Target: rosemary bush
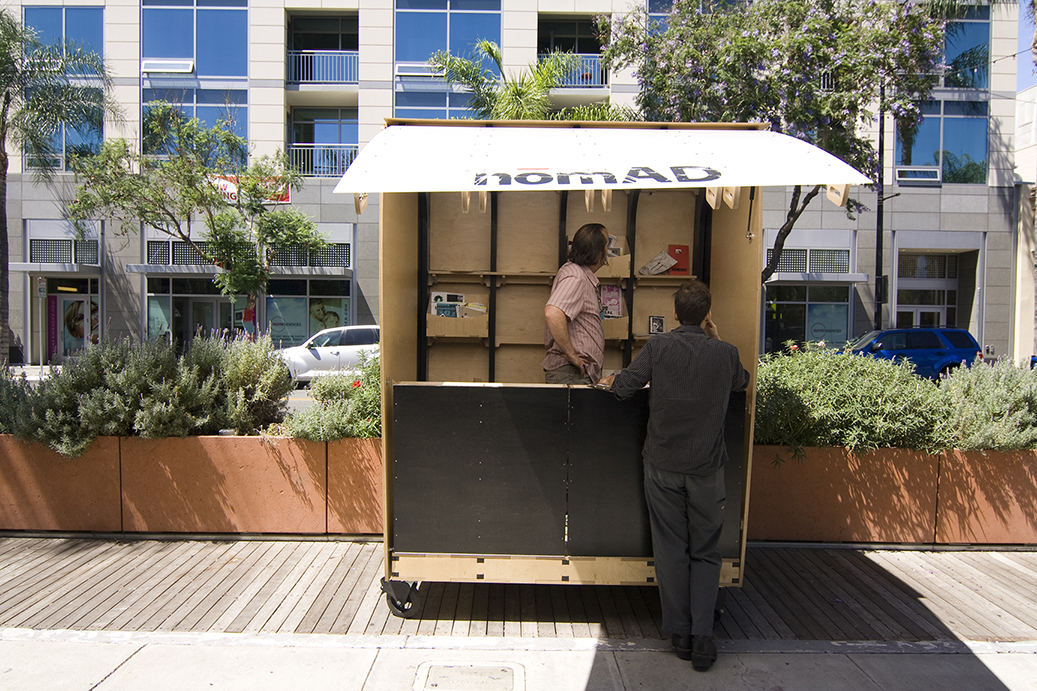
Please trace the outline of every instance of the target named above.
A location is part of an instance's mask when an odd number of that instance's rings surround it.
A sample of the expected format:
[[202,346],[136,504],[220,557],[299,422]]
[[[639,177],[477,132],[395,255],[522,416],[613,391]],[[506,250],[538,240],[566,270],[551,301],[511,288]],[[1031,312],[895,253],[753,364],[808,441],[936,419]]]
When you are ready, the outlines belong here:
[[154,341],[106,340],[92,347],[32,387],[4,371],[0,379],[0,432],[14,434],[23,439],[39,442],[66,456],[80,456],[97,436],[138,436],[156,438],[213,433],[230,426],[240,434],[255,434],[269,425],[283,421],[291,382],[287,368],[266,337],[255,341],[195,338],[180,357],[171,345]]
[[976,365],[970,368],[961,367],[954,370],[941,384],[940,395],[949,414],[941,421],[941,433],[953,447],[965,450],[1006,450],[1029,449],[1037,447],[1037,370],[1019,367],[1008,360],[1002,360],[991,366]]
[[933,451],[946,447],[945,427],[940,424],[949,414],[949,402],[936,384],[914,374],[910,362],[895,362],[826,349],[816,345],[808,344],[787,354],[768,354],[760,363],[757,380],[755,443],[786,446],[797,452],[808,446],[842,446],[854,452],[882,447],[917,448]]
[[322,376],[314,380],[310,388],[315,403],[312,407],[289,415],[285,422],[291,436],[316,441],[329,441],[350,437],[368,438],[381,436],[381,389],[379,357],[362,353],[360,367],[354,372]]

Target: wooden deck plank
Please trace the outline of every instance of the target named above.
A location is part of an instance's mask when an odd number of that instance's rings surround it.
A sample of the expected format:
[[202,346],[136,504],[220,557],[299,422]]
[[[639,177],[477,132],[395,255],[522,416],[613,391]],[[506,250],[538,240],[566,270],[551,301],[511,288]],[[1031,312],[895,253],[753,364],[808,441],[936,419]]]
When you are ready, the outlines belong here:
[[472,623],[472,612],[475,594],[475,584],[471,583],[464,583],[459,586],[456,612],[450,633],[451,636],[462,636],[466,637],[469,635]]
[[490,586],[485,583],[479,583],[474,585],[472,602],[471,619],[468,632],[468,635],[472,637],[484,637],[488,635],[488,629]]
[[167,612],[165,618],[152,630],[161,631],[190,631],[194,623],[208,612],[213,601],[218,598],[226,582],[233,577],[236,568],[243,562],[247,562],[257,549],[256,543],[252,542],[236,550],[228,551],[225,559],[213,564],[211,568],[201,574],[181,592],[178,603]]
[[941,556],[941,570],[972,591],[978,601],[975,608],[977,614],[982,615],[989,628],[996,627],[1015,639],[1034,640],[1037,636],[1037,611],[1027,607],[1018,590],[1010,590],[1002,586],[996,578],[992,578],[989,571],[976,568],[960,555],[946,553]]
[[[389,612],[380,588],[379,578],[371,577],[365,581],[363,577],[357,585],[356,592],[363,594],[356,612],[348,622],[342,617],[341,625],[347,626],[342,632],[351,635],[373,633],[372,622],[376,620],[379,632]],[[373,566],[374,576],[381,572],[383,568],[383,558],[380,550],[374,550],[368,557]]]
[[264,572],[264,567],[279,551],[276,545],[266,542],[258,542],[255,550],[233,567],[231,571],[210,596],[204,598],[191,614],[178,625],[177,630],[205,631],[211,629],[215,622],[225,615],[241,595],[253,586],[254,579]]
[[504,585],[504,597],[503,636],[508,637],[517,637],[521,636],[521,612],[519,596],[519,591],[520,587],[518,584],[510,583]]
[[969,640],[988,640],[996,637],[996,632],[986,627],[981,618],[974,615],[970,607],[966,595],[968,591],[956,582],[942,577],[938,572],[934,571],[922,560],[901,553],[872,553],[867,555],[888,570],[896,572],[899,577],[908,582],[924,597],[926,607],[948,626],[948,631],[961,631]]
[[0,605],[6,613],[0,621],[0,626],[22,627],[28,619],[49,605],[71,586],[88,580],[90,576],[106,567],[111,560],[117,556],[119,549],[118,545],[111,544],[85,549],[72,554],[58,555],[37,565],[39,572],[26,574],[27,578],[19,579],[17,587],[10,590],[10,597]]
[[457,583],[450,583],[445,586],[440,606],[440,610],[436,617],[435,625],[433,629],[433,635],[447,636],[451,635],[458,606],[459,596],[461,584]]
[[537,636],[538,630],[537,621],[536,598],[533,584],[521,583],[518,586],[519,608],[519,637],[533,637]]
[[555,633],[558,638],[574,638],[576,635],[576,627],[573,622],[572,614],[569,609],[566,593],[572,586],[550,586],[551,607],[555,624]]
[[641,636],[647,639],[662,639],[663,635],[657,626],[646,598],[646,589],[639,586],[625,586],[635,619],[640,630]]
[[169,567],[179,558],[190,551],[191,543],[180,542],[176,543],[161,543],[156,554],[146,565],[141,565],[136,559],[125,561],[124,566],[126,572],[125,577],[114,583],[112,587],[101,593],[90,609],[84,609],[77,620],[68,622],[66,628],[81,630],[102,629],[105,623],[118,613],[126,609],[123,603],[137,599],[139,590],[146,589],[158,573]]
[[271,623],[279,619],[275,630],[280,633],[289,633],[296,632],[302,619],[313,605],[322,588],[349,548],[349,543],[325,543],[318,558],[313,564],[314,568],[308,569],[303,578],[293,592],[291,605],[280,610],[285,616],[272,618]]
[[226,604],[218,617],[210,623],[206,630],[216,632],[224,632],[249,606],[268,584],[271,578],[282,566],[290,556],[294,548],[291,543],[283,542],[276,542],[266,548],[262,557],[252,570],[242,588],[234,594],[233,601]]
[[225,575],[224,566],[234,560],[250,546],[245,543],[233,543],[217,557],[212,557],[202,564],[200,568],[179,584],[176,592],[156,610],[152,610],[140,623],[139,630],[150,631],[171,631],[182,618],[187,615],[197,602],[208,595],[213,587],[216,587]]
[[1016,592],[1025,594],[1027,601],[1037,603],[1037,568],[1031,569],[1024,564],[1010,559],[1003,553],[989,552],[981,554],[967,553],[963,558],[970,558],[977,568],[984,569],[989,569]]
[[93,545],[70,543],[67,549],[60,548],[52,553],[43,552],[40,559],[24,565],[4,583],[0,600],[0,611],[4,611],[7,615],[0,619],[0,625],[6,625],[9,620],[38,599],[60,585],[64,578],[82,568],[87,568],[91,560],[115,548],[110,544]]
[[[793,632],[793,638],[804,640],[822,640],[826,637],[823,627],[813,620],[808,611],[800,607],[789,591],[790,585],[787,578],[780,572],[771,568],[765,550],[759,550],[753,554],[754,572],[754,585],[775,611]],[[779,597],[779,593],[786,593],[785,597]],[[749,581],[748,574],[745,580]]]
[[630,637],[627,633],[610,589],[606,586],[591,586],[599,604],[603,634],[607,638],[625,639]]
[[254,633],[271,629],[276,630],[276,624],[269,626],[271,618],[278,615],[278,624],[288,613],[278,614],[285,605],[285,598],[292,594],[302,578],[321,554],[321,546],[316,543],[303,543],[299,547],[264,587],[254,600],[228,628],[228,632]]
[[503,637],[505,634],[505,614],[506,610],[505,601],[505,586],[502,584],[488,584],[489,595],[488,598],[486,636]]
[[852,581],[836,570],[828,568],[825,562],[820,558],[816,550],[801,550],[802,558],[828,587],[835,596],[845,603],[848,609],[859,622],[859,626],[867,628],[862,632],[865,637],[861,640],[904,640],[905,630],[894,623],[892,625],[878,616],[882,612],[881,604],[874,601]]
[[821,554],[822,559],[830,559],[842,573],[855,580],[864,592],[869,593],[889,619],[904,627],[908,634],[905,639],[914,641],[929,640],[945,641],[953,638],[945,627],[933,621],[935,616],[919,599],[919,594],[899,577],[890,573],[861,553],[844,550],[829,550]]
[[112,602],[110,610],[97,615],[91,626],[98,630],[117,630],[126,625],[135,616],[153,603],[156,598],[167,592],[169,586],[182,576],[182,572],[192,564],[204,560],[210,546],[197,542],[189,543],[187,549],[172,555],[171,559],[162,563],[140,584],[124,593],[124,597],[118,598]]
[[77,621],[94,609],[97,603],[106,599],[114,592],[118,591],[133,573],[133,569],[127,569],[128,564],[138,564],[146,572],[155,554],[160,552],[158,544],[146,543],[121,551],[110,560],[107,567],[83,578],[79,583],[68,582],[63,595],[52,602],[48,608],[48,614],[37,619],[36,625],[42,628],[52,628],[65,629],[73,628]]
[[[416,624],[415,634],[426,636],[434,635],[435,628],[443,598],[444,584],[434,583],[427,583],[427,590],[421,600],[421,612],[413,620]],[[405,623],[405,630],[409,628]]]
[[341,609],[342,600],[359,580],[359,573],[354,567],[363,552],[360,543],[348,544],[345,552],[339,556],[337,564],[319,592],[312,605],[300,621],[295,631],[301,633],[325,633],[330,630],[338,613]]
[[536,637],[551,638],[557,637],[556,626],[552,609],[552,600],[550,592],[550,586],[539,584],[533,585],[533,597],[535,608]]
[[788,571],[797,575],[802,594],[818,609],[827,622],[831,622],[845,637],[843,640],[879,640],[878,631],[872,626],[862,607],[857,606],[847,590],[838,586],[831,578],[826,577],[824,570],[818,568],[803,550],[777,550],[772,553],[776,561],[782,563]]
[[380,554],[371,546],[366,546],[354,566],[358,573],[357,580],[341,600],[341,604],[331,625],[328,633],[344,634],[349,630],[352,620],[356,617],[367,594],[364,584],[377,580],[376,576],[382,568],[382,562]]
[[581,592],[581,586],[569,586],[562,589],[566,602],[566,609],[569,615],[569,623],[571,627],[573,636],[577,638],[587,638],[591,637],[590,626]]

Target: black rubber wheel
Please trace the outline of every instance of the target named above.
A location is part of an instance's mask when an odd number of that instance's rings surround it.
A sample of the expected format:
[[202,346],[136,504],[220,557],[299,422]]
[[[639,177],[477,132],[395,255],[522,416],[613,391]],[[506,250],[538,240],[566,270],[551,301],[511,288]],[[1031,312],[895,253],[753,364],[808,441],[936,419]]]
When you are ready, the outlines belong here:
[[408,592],[406,599],[403,601],[398,600],[390,593],[386,593],[386,603],[392,613],[397,616],[403,618],[412,618],[418,614],[420,601],[419,595],[416,587],[412,587]]

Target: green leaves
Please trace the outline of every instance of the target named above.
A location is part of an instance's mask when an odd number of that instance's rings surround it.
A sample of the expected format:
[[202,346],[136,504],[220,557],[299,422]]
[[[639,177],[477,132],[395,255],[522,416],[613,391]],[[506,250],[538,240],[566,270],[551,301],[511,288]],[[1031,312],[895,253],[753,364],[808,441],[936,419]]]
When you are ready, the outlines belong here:
[[187,118],[177,107],[163,103],[148,104],[144,122],[143,153],[135,152],[124,139],[108,139],[97,156],[74,159],[71,166],[79,186],[72,200],[66,205],[66,213],[74,223],[105,216],[122,222],[118,232],[136,233],[141,223],[192,245],[220,270],[213,279],[224,295],[257,295],[266,285],[277,248],[293,246],[315,249],[327,244],[310,217],[282,202],[285,197],[302,186],[303,179],[280,152],[248,161],[247,141],[234,134],[231,113],[214,127],[207,127],[195,118]]
[[287,417],[286,424],[292,436],[317,441],[329,441],[349,437],[369,438],[382,436],[380,360],[378,356],[370,357],[362,352],[360,366],[357,371],[318,377],[310,386],[311,394],[315,401],[315,405]]

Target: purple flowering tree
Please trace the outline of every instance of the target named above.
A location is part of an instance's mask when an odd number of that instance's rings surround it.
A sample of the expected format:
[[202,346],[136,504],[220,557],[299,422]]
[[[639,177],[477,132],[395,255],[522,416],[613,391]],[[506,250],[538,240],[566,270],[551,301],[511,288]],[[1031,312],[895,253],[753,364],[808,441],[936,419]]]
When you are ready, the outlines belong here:
[[[642,10],[602,21],[602,33],[609,36],[604,55],[614,68],[632,67],[641,87],[637,101],[646,120],[674,122],[765,122],[775,131],[808,141],[842,159],[874,179],[880,174],[874,138],[879,104],[907,132],[920,120],[917,103],[927,99],[941,76],[946,14],[929,7],[892,0],[757,0],[750,3],[719,0],[674,0],[671,13],[661,21]],[[770,262],[761,275],[765,282],[775,270],[784,244],[799,217],[822,188],[794,187],[785,222],[779,230]],[[851,218],[865,206],[853,198],[846,205]]]

